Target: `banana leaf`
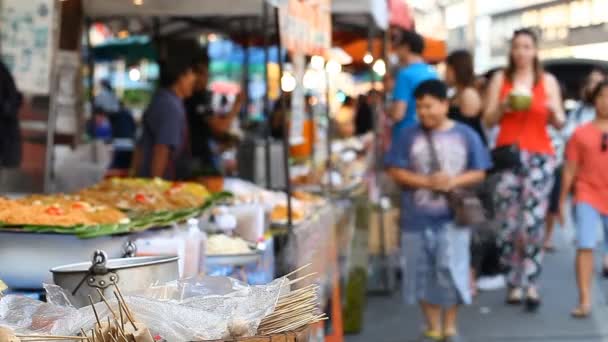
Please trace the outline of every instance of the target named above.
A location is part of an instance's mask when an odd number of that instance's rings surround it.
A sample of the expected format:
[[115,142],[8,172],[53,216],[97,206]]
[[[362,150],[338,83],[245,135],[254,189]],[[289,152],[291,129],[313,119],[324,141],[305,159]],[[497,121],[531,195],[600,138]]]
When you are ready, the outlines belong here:
[[18,231],[33,233],[48,233],[74,235],[83,239],[145,231],[152,228],[168,226],[200,215],[214,205],[232,196],[232,194],[227,192],[221,192],[210,195],[200,207],[183,209],[171,211],[162,211],[142,213],[131,213],[129,223],[124,223],[108,224],[65,226],[23,225],[15,225],[0,223],[0,231],[4,230],[13,232]]

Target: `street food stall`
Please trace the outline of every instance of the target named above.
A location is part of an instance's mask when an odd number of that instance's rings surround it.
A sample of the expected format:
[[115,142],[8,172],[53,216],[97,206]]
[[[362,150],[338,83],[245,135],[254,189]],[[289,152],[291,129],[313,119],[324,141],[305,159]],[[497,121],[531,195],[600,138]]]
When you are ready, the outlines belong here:
[[[373,193],[376,152],[373,135],[336,140],[331,137],[335,130],[329,96],[330,86],[323,84],[325,109],[325,139],[314,139],[315,150],[325,152],[325,160],[302,172],[302,166],[293,161],[294,136],[302,133],[302,102],[294,101],[291,118],[287,116],[278,165],[267,152],[263,159],[269,176],[272,165],[278,166],[284,181],[279,189],[234,178],[219,179],[219,184],[162,181],[158,179],[109,178],[97,177],[60,194],[18,196],[0,200],[0,277],[12,290],[39,289],[52,280],[62,288],[46,285],[47,304],[31,301],[26,303],[11,295],[0,300],[0,326],[6,324],[7,315],[24,314],[23,321],[10,323],[10,331],[1,332],[26,340],[38,334],[94,338],[96,334],[124,334],[129,323],[165,340],[216,340],[282,333],[292,333],[291,341],[299,341],[309,334],[335,341],[342,341],[342,289],[353,287],[342,282],[355,277],[361,285],[352,293],[365,294],[364,280],[351,271],[365,266],[367,254],[354,252],[367,250],[366,234],[359,234],[368,224],[369,193]],[[173,34],[186,34],[191,26],[204,28],[209,17],[209,29],[222,29],[215,24],[224,22],[228,31],[243,29],[232,22],[257,17],[256,25],[263,29],[260,35],[268,46],[275,39],[280,51],[288,50],[293,62],[307,64],[306,56],[327,56],[331,33],[328,22],[308,24],[319,31],[303,52],[299,50],[302,39],[294,30],[295,12],[287,7],[274,8],[264,1],[232,0],[226,2],[191,0],[181,0],[171,6],[162,1],[83,0],[81,9],[87,23],[120,17],[150,16],[156,43]],[[378,32],[385,29],[380,12],[367,1],[334,1],[331,8],[347,27],[367,26],[372,19]],[[141,281],[134,281],[128,272],[143,266],[151,268]],[[47,140],[47,163],[55,164],[52,131]],[[54,317],[16,313],[17,307],[49,312]],[[54,183],[62,176],[47,171],[46,183]],[[48,322],[44,326],[22,323],[33,318]],[[223,330],[215,331],[205,322],[222,322]],[[298,73],[296,88],[302,85],[304,74]],[[259,306],[262,299],[276,304],[269,307]],[[331,15],[327,6],[321,10],[328,21]],[[332,62],[326,58],[321,69],[326,70]],[[284,69],[284,58],[278,58],[280,70]],[[320,323],[328,318],[330,323],[324,328]],[[158,324],[160,317],[167,318],[166,324]],[[13,267],[15,260],[20,260],[22,267]],[[175,331],[178,320],[184,330]],[[219,278],[200,278],[203,273]],[[221,300],[211,301],[211,295],[220,296]],[[78,309],[59,299],[64,297]],[[265,100],[265,113],[271,110]],[[225,313],[228,305],[236,309]],[[49,115],[49,123],[57,117]]]

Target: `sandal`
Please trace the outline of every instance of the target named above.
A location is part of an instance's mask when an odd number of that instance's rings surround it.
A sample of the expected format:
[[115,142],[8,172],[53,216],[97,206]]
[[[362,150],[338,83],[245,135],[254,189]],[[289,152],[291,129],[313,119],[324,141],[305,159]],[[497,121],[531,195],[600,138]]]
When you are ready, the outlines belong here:
[[529,288],[526,298],[525,307],[526,305],[526,311],[531,312],[536,312],[540,306],[541,305],[541,301],[540,296],[537,291],[531,291]]
[[423,334],[423,341],[426,342],[431,342],[442,341],[443,339],[443,335],[439,332],[430,330],[426,330]]
[[581,305],[576,308],[571,312],[571,316],[574,318],[579,319],[584,319],[590,316],[591,312],[591,306],[583,306]]
[[508,296],[507,295],[506,303],[510,305],[518,305],[522,304],[523,300],[523,292],[521,288],[517,287],[513,287],[509,289]]

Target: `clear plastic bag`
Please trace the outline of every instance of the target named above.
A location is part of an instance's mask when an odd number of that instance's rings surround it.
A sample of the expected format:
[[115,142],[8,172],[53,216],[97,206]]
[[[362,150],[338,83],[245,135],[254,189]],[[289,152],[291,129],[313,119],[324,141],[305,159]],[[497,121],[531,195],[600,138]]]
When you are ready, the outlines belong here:
[[[279,296],[290,290],[284,277],[263,286],[249,286],[234,279],[222,277],[204,277],[187,279],[154,286],[144,290],[125,294],[125,299],[136,320],[148,327],[154,336],[159,336],[167,341],[195,341],[254,336],[262,319],[273,312]],[[44,285],[50,302],[46,303],[19,296],[8,296],[0,299],[0,326],[6,326],[20,333],[31,334],[77,335],[82,327],[87,332],[95,325],[96,319],[91,306],[78,309],[71,306],[63,290],[56,285]],[[97,303],[94,308],[103,322],[113,315],[104,303]],[[119,312],[117,302],[108,298],[108,302],[114,312]]]

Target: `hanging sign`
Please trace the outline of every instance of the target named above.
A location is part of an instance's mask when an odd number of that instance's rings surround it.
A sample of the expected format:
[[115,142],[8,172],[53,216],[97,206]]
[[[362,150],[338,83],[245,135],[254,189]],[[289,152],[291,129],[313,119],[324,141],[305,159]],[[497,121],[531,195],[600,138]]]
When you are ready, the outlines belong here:
[[54,0],[1,0],[0,5],[0,57],[11,72],[20,91],[30,94],[41,95],[49,95],[51,70],[53,56],[54,38],[53,31],[56,15],[55,11]]
[[290,52],[301,52],[308,55],[325,55],[331,46],[331,0],[287,0],[279,4],[279,11],[280,33],[282,45]]

